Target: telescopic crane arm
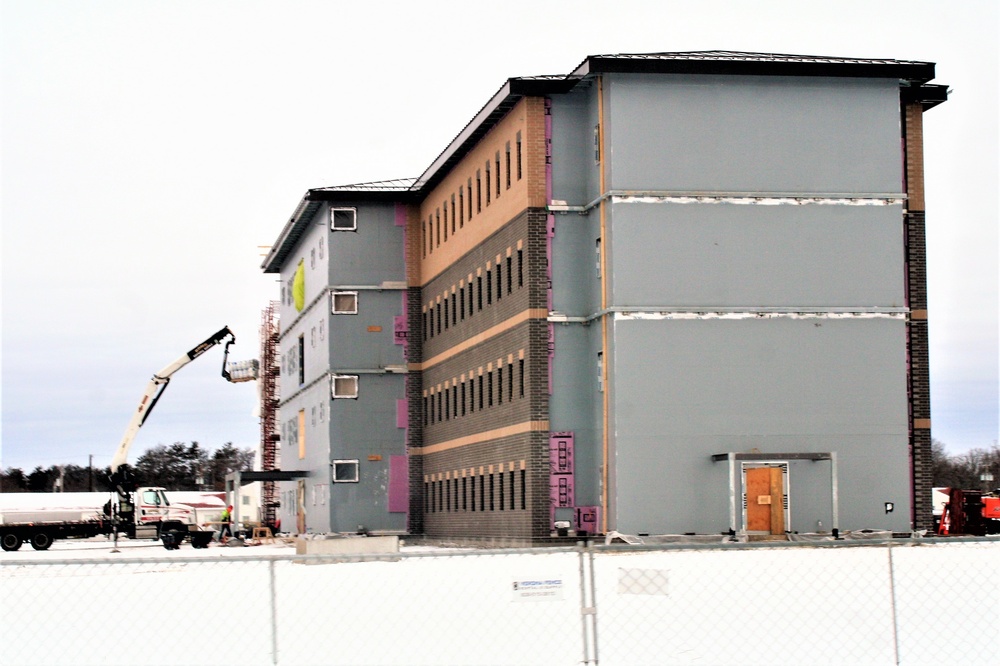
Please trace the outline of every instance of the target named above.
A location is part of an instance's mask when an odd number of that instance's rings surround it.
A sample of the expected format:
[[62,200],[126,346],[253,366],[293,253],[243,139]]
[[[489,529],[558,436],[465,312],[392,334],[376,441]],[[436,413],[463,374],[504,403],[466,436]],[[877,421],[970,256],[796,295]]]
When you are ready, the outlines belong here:
[[120,473],[120,469],[126,464],[129,450],[138,431],[143,425],[170,381],[172,375],[189,363],[213,347],[225,341],[224,356],[222,366],[222,376],[228,381],[232,381],[227,368],[229,348],[235,341],[235,335],[227,326],[223,328],[153,375],[147,386],[136,411],[130,421],[110,465],[112,481],[119,490],[124,490],[122,483],[126,482],[124,470]]

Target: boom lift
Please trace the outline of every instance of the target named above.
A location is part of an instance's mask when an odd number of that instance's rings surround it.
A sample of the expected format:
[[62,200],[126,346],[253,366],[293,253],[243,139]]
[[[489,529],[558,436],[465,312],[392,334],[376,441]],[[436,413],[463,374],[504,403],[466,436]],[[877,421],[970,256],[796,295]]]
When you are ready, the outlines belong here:
[[224,354],[221,375],[228,381],[234,381],[227,368],[227,363],[230,346],[235,343],[235,334],[226,326],[187,352],[152,376],[140,401],[138,408],[131,418],[123,437],[115,453],[110,466],[110,480],[120,495],[124,495],[135,490],[135,478],[127,462],[129,450],[139,430],[147,419],[169,383],[172,376],[183,367],[207,351],[225,340]]

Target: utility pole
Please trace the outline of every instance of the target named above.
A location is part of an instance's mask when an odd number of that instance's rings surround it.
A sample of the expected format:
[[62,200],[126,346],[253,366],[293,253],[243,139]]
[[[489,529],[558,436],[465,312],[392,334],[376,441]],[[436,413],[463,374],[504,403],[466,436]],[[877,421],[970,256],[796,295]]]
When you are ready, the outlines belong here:
[[94,492],[94,485],[93,462],[93,454],[89,454],[89,491]]

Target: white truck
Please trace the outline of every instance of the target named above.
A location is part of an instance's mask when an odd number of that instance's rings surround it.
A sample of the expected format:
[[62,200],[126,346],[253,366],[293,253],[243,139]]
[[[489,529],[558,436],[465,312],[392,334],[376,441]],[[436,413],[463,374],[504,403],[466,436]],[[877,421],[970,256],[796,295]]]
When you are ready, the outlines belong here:
[[229,347],[235,343],[235,336],[228,327],[224,327],[152,376],[110,464],[110,480],[114,489],[110,494],[86,493],[107,498],[94,508],[92,499],[81,506],[59,507],[61,495],[81,495],[76,493],[50,493],[49,505],[35,508],[15,507],[5,510],[0,521],[0,546],[6,551],[16,551],[26,540],[37,550],[46,550],[55,539],[90,537],[105,534],[142,538],[162,539],[165,549],[176,549],[185,538],[197,548],[207,547],[214,533],[213,529],[203,529],[195,509],[187,505],[171,504],[162,487],[136,487],[134,474],[127,463],[128,453],[138,431],[144,423],[169,383],[173,374],[212,347],[225,341],[222,375],[229,382],[250,381],[255,377],[248,375],[232,376],[227,366]]
[[196,548],[207,547],[213,533],[211,529],[204,529],[201,524],[217,520],[225,504],[216,497],[207,494],[194,505],[171,502],[163,487],[138,487],[125,500],[116,493],[0,493],[0,546],[5,551],[16,551],[27,541],[37,550],[47,550],[55,539],[84,538],[114,534],[115,530],[132,539],[159,539],[166,535],[176,545],[181,535],[186,535]]

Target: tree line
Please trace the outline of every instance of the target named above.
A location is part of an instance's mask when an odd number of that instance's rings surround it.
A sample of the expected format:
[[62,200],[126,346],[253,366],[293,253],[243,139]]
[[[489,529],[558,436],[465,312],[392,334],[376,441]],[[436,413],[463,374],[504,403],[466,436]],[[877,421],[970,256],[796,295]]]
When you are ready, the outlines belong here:
[[[241,449],[228,442],[213,452],[201,447],[198,442],[186,443],[177,442],[169,446],[161,444],[146,451],[135,462],[133,469],[138,485],[161,486],[168,490],[183,491],[221,491],[225,489],[224,480],[227,473],[252,469],[254,453],[250,448]],[[105,492],[112,489],[109,479],[111,467],[98,468],[68,464],[45,467],[38,466],[28,474],[19,468],[8,468],[0,472],[0,492],[59,492],[86,492],[90,491]]]
[[974,448],[960,454],[948,455],[944,444],[938,440],[932,440],[932,456],[933,486],[938,487],[948,487],[969,490],[994,491],[1000,488],[1000,445],[995,441],[990,448]]

